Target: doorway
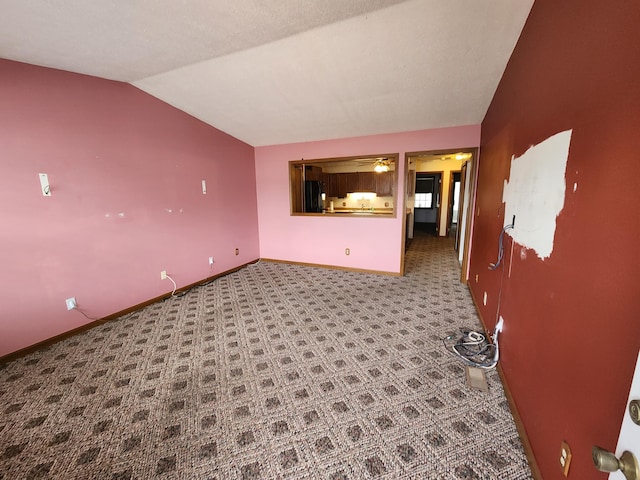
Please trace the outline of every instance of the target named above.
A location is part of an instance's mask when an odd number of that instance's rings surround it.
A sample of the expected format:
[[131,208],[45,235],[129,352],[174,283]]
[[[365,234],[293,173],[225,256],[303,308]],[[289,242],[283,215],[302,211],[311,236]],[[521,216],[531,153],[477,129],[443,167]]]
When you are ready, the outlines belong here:
[[[468,279],[469,253],[471,246],[471,234],[473,223],[473,213],[475,206],[476,171],[477,147],[440,151],[410,152],[405,153],[404,180],[404,188],[405,220],[403,224],[403,240],[401,256],[401,274],[404,274],[405,254],[406,247],[413,237],[414,228],[427,228],[440,237],[450,237],[454,239],[452,246],[458,253],[458,257],[461,267],[461,282],[466,284]],[[421,188],[418,178],[434,176],[433,180],[427,180],[425,193],[429,193],[429,181],[434,187],[431,197],[433,204],[429,213],[421,210],[428,208],[416,204],[417,189]],[[436,214],[435,225],[432,215]],[[439,180],[434,175],[440,174]]]
[[419,230],[438,237],[440,233],[439,225],[442,192],[442,178],[443,172],[420,172],[416,174],[416,179],[414,203],[414,230]]

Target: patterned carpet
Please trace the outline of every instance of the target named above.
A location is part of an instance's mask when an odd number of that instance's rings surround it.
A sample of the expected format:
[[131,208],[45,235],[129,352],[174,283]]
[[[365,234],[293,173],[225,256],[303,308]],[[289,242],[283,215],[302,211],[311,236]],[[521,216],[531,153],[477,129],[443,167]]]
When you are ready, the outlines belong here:
[[418,233],[407,253],[407,275],[401,278],[264,262],[253,265],[203,286],[19,359],[0,366],[0,478],[115,479],[145,478],[226,479],[528,479],[532,478],[496,371],[487,374],[489,392],[469,389],[462,363],[443,349],[442,338],[464,327],[480,328],[468,290],[458,282],[459,270],[450,241]]

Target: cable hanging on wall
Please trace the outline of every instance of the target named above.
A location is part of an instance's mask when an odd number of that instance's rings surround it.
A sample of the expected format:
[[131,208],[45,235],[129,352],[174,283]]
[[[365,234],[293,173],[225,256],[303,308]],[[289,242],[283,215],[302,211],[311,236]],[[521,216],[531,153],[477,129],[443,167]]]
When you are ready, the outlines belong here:
[[504,236],[507,230],[515,228],[515,214],[512,219],[512,223],[504,227],[501,232],[499,236],[498,245],[498,257],[496,263],[490,263],[488,267],[490,271],[491,270],[495,270],[501,263],[503,258],[504,252],[504,245],[503,247]]
[[504,266],[502,262],[504,254],[504,236],[507,231],[514,228],[515,224],[515,216],[514,214],[511,224],[505,226],[501,231],[498,242],[498,257],[496,263],[490,263],[488,268],[495,271],[499,266],[503,266],[498,297],[498,303],[496,311],[496,325],[490,342],[485,334],[479,332],[467,330],[462,330],[462,334],[457,340],[455,335],[448,336],[443,339],[443,343],[446,349],[456,355],[465,363],[470,366],[483,369],[494,369],[499,360],[499,335],[502,330],[504,321],[500,314],[500,309],[502,293]]

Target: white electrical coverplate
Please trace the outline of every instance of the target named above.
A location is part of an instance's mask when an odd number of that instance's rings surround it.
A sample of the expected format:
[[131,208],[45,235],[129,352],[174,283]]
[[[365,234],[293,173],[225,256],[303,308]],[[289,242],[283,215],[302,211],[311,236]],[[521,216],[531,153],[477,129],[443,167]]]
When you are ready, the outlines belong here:
[[51,196],[51,192],[48,177],[49,176],[45,173],[39,173],[39,177],[41,186],[41,189],[43,196]]
[[75,297],[71,297],[71,298],[66,299],[66,305],[68,310],[72,310],[76,308],[77,305]]

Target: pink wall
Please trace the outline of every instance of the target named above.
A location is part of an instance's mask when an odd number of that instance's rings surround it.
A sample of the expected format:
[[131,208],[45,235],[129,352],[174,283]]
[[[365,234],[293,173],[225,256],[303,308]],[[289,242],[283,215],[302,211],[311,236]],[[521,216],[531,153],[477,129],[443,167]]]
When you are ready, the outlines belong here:
[[[0,59],[0,219],[0,263],[2,270],[0,329],[0,357],[89,322],[78,312],[66,311],[65,298],[75,296],[80,307],[91,317],[101,318],[171,291],[171,282],[160,279],[160,270],[166,270],[180,287],[256,259],[259,254],[253,148],[126,84],[8,61]],[[37,173],[48,173],[53,196],[42,197]],[[201,180],[206,179],[209,193],[202,195]],[[212,272],[208,264],[208,256],[216,258]]]
[[[640,225],[637,208],[640,203],[640,190],[637,180],[640,114],[640,63],[638,59],[640,11],[637,0],[606,2],[598,0],[536,0],[483,123],[476,216],[470,270],[472,292],[488,327],[492,330],[499,300],[505,323],[500,345],[502,367],[544,479],[564,479],[558,460],[562,440],[569,442],[573,455],[568,479],[605,479],[607,474],[596,472],[590,455],[593,444],[614,451],[640,344],[640,293],[638,277]],[[496,258],[498,233],[504,224],[502,201],[503,181],[510,176],[511,155],[521,155],[531,146],[569,128],[572,132],[565,177],[567,186],[564,207],[557,217],[553,252],[545,261],[516,244],[510,257],[511,239],[505,240],[505,271],[500,297],[501,273],[487,271],[488,264]],[[485,290],[490,298],[486,306],[481,306]]]
[[[262,147],[256,148],[256,167],[261,257],[266,258],[396,273],[400,272],[401,264],[402,232],[404,217],[401,212],[403,194],[397,196],[396,218],[368,217],[364,218],[315,216],[291,216],[288,162],[293,160],[344,157],[377,154],[399,153],[399,192],[404,192],[404,161],[406,152],[472,147],[479,146],[480,134],[480,125],[472,125],[401,133]],[[350,256],[345,256],[345,248],[350,248]]]

